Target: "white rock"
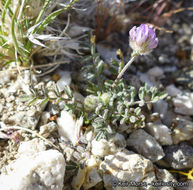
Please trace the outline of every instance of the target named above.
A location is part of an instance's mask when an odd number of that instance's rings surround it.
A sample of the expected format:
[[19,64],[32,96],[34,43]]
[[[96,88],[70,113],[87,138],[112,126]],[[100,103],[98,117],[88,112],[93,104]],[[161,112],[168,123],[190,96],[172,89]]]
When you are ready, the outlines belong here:
[[109,154],[110,154],[110,145],[108,141],[104,139],[102,139],[98,141],[97,140],[93,140],[92,143],[92,149],[91,151],[93,155],[103,157]]
[[183,93],[182,92],[182,91],[177,88],[172,84],[172,85],[167,86],[166,88],[166,92],[167,92],[169,96],[176,96]]
[[18,149],[18,155],[22,156],[22,154],[32,155],[38,152],[45,151],[46,149],[46,147],[43,141],[37,138],[33,138],[35,139],[25,142],[21,142],[21,143]]
[[[0,189],[13,190],[40,190],[44,189],[55,190],[62,190],[63,186],[63,182],[65,171],[65,162],[64,158],[62,154],[56,150],[50,150],[46,151],[36,152],[25,154],[19,154],[19,157],[14,161],[10,163],[7,167],[7,174],[1,174],[0,177]],[[32,146],[28,147],[29,148]]]
[[97,184],[102,181],[102,179],[99,174],[98,167],[99,161],[96,160],[94,156],[91,156],[91,158],[87,160],[86,164],[87,168],[87,174],[85,178],[84,185],[83,183],[84,190],[86,190],[90,189],[90,188],[95,186]]
[[[140,182],[149,181],[147,182],[155,181],[155,176],[152,162],[139,155],[125,149],[123,151],[119,152],[118,152],[114,155],[110,155],[106,156],[104,160],[100,165],[100,169],[102,170],[103,174],[103,178],[105,189],[110,190],[127,190],[128,186],[124,187],[118,186],[116,186],[116,182],[121,181],[126,181],[130,182],[131,181]],[[129,187],[129,189],[133,190],[137,190],[139,188],[137,187]],[[150,190],[154,188],[150,187],[147,189]]]
[[133,147],[137,152],[154,162],[155,162],[163,158],[165,155],[162,148],[159,144],[155,139],[155,138],[150,135],[143,130],[144,129],[139,129],[132,133],[127,140],[127,145]]
[[178,143],[183,141],[187,141],[193,138],[193,122],[190,121],[182,118],[176,118],[178,124],[176,128],[173,131],[172,136],[174,144],[178,144]]
[[74,119],[72,114],[64,110],[62,111],[61,112],[61,116],[57,118],[57,123],[59,128],[58,129],[59,135],[63,138],[70,141],[73,145],[76,145],[78,142],[80,135],[80,131],[83,123],[83,119],[82,117],[77,120]]
[[69,86],[71,82],[71,76],[70,72],[64,71],[66,72],[62,72],[58,74],[62,76],[61,77],[57,82],[57,85],[60,92],[62,92],[65,88],[66,84],[67,85]]
[[148,70],[147,74],[151,76],[156,77],[158,78],[163,77],[164,74],[163,69],[157,66],[154,67]]
[[148,123],[145,129],[146,129],[146,131],[152,135],[161,145],[172,145],[173,142],[172,141],[171,133],[172,133],[170,129],[165,125],[162,124],[161,121],[157,121],[153,123]]
[[0,74],[0,84],[2,84],[6,83],[10,81],[12,76],[14,75],[14,73],[10,71],[5,71],[7,70],[3,71],[3,74]]
[[178,94],[174,99],[173,97],[173,101],[175,108],[174,112],[175,111],[177,113],[179,113],[183,115],[193,115],[193,93],[187,92],[183,94]]

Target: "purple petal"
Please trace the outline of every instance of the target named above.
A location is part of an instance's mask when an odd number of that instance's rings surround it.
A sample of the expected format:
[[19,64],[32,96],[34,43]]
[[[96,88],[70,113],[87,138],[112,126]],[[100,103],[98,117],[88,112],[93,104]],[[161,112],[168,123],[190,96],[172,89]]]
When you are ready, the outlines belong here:
[[133,41],[135,39],[136,35],[136,28],[138,27],[134,26],[129,32],[130,37]]
[[158,38],[157,38],[153,40],[151,39],[149,42],[148,49],[151,50],[157,47],[158,43]]

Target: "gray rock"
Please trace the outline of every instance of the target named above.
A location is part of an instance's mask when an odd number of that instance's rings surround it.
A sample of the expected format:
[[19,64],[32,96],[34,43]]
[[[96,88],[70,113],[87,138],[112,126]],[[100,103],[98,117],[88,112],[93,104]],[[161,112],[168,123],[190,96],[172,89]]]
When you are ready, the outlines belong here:
[[168,107],[168,103],[166,101],[162,100],[159,101],[153,104],[153,111],[159,113],[160,114],[160,118],[164,120],[167,116]]
[[173,99],[173,104],[174,102],[175,110],[173,110],[177,113],[184,115],[193,115],[193,93],[192,93],[187,92],[183,94],[178,94],[176,98]]
[[[170,172],[169,172],[165,169],[159,169],[155,167],[155,172],[157,180],[163,182],[171,182],[176,183],[176,180],[175,179]],[[161,187],[161,186],[157,189],[162,190],[174,190],[174,189],[173,187],[165,186]]]
[[177,125],[175,129],[173,130],[172,137],[174,144],[178,144],[180,142],[192,139],[193,137],[193,122],[190,121],[186,119],[181,117],[177,117],[176,119]]
[[172,85],[167,86],[166,88],[166,92],[167,92],[169,96],[177,96],[177,95],[182,93],[182,91],[177,88],[172,84]]
[[164,74],[163,69],[157,66],[154,67],[148,70],[147,74],[155,78],[159,78],[164,76]]
[[193,168],[193,147],[184,142],[178,145],[172,145],[165,148],[165,152],[166,156],[164,158],[169,164],[172,168],[177,169],[188,169]]
[[162,148],[158,142],[157,143],[156,139],[147,133],[142,129],[139,129],[132,133],[127,140],[127,145],[130,146],[136,151],[140,154],[149,159],[153,162],[155,162],[163,158],[165,155]]

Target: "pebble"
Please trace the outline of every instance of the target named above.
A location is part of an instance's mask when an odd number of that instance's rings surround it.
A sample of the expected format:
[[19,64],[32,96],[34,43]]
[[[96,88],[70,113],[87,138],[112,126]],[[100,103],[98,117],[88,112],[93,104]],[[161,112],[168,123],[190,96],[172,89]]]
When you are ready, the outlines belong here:
[[173,130],[172,137],[174,144],[178,144],[178,143],[183,141],[187,141],[193,138],[193,122],[190,121],[186,119],[181,117],[177,117],[176,119],[177,125],[175,129]]
[[188,144],[184,142],[177,145],[172,145],[165,148],[164,151],[166,155],[164,158],[164,160],[165,160],[169,163],[170,167],[174,168],[175,169],[189,169],[193,168],[193,147]]
[[173,97],[173,101],[175,108],[175,110],[173,110],[177,113],[184,115],[193,115],[193,93],[187,92],[186,93],[180,94],[178,94],[174,99]]
[[159,120],[153,123],[148,123],[145,128],[146,131],[150,134],[162,145],[172,145],[173,143],[171,133],[172,133],[170,129],[165,125],[164,126],[160,120]]
[[164,74],[163,69],[157,66],[154,67],[148,70],[147,74],[151,76],[156,78],[160,78],[164,76]]
[[182,91],[177,88],[176,87],[176,86],[172,84],[172,85],[167,86],[166,88],[166,92],[167,92],[169,96],[176,96],[183,93],[182,92]]
[[161,100],[153,104],[153,111],[157,113],[159,113],[160,117],[160,118],[164,120],[167,116],[168,108],[168,104],[165,100]]
[[127,140],[127,146],[131,147],[137,152],[145,157],[149,159],[153,162],[155,162],[163,158],[165,155],[162,148],[158,142],[157,143],[156,139],[147,133],[142,129],[139,129],[132,133]]

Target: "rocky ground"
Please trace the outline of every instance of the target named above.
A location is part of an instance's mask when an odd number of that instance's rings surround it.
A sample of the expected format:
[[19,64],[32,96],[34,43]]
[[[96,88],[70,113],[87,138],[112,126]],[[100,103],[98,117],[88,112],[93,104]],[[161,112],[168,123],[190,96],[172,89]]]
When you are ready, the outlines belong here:
[[[167,98],[159,101],[152,105],[145,114],[146,118],[144,127],[136,130],[128,130],[127,126],[122,125],[110,140],[101,139],[97,142],[92,128],[86,128],[83,117],[77,117],[66,109],[67,90],[64,85],[69,85],[76,100],[81,104],[85,101],[84,90],[79,80],[83,63],[79,63],[81,57],[76,57],[67,65],[63,65],[48,74],[40,75],[29,70],[22,70],[20,75],[12,64],[8,68],[2,68],[0,76],[0,190],[43,190],[98,189],[117,190],[124,189],[135,190],[139,189],[178,190],[193,189],[193,86],[192,82],[193,76],[193,34],[192,11],[186,10],[172,16],[165,21],[164,28],[172,31],[172,34],[162,30],[157,33],[159,40],[159,46],[149,55],[139,57],[123,76],[127,83],[139,88],[142,83],[147,83],[149,87],[154,86],[164,89],[168,94]],[[128,32],[132,25],[125,15],[129,8],[129,1],[124,1],[123,5],[115,9],[112,5],[110,10],[117,13],[127,24],[122,30],[110,33],[103,40],[99,31],[96,47],[102,59],[108,63],[112,59],[118,59],[116,53],[117,49],[121,48],[125,61],[129,60],[131,51],[128,42]],[[91,28],[95,28],[97,7],[95,3],[86,0],[84,6],[90,7],[85,13],[77,10],[72,13],[70,26],[67,32],[71,37],[76,38],[86,33]],[[45,89],[51,100],[42,102]],[[192,7],[190,2],[185,1],[182,7]],[[28,100],[35,95],[40,98]],[[59,95],[54,91],[58,89]],[[46,72],[43,68],[41,72]],[[57,100],[62,97],[61,101]]]

